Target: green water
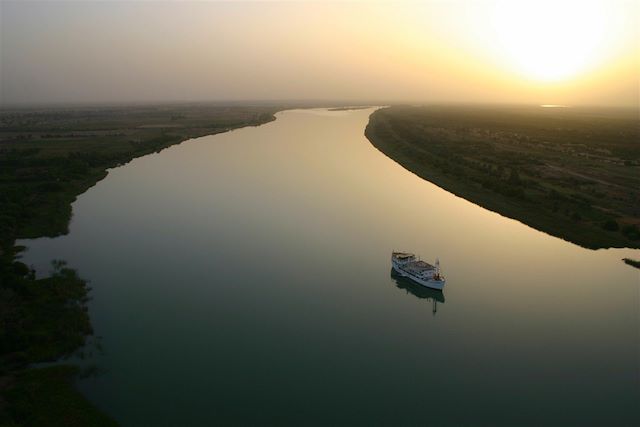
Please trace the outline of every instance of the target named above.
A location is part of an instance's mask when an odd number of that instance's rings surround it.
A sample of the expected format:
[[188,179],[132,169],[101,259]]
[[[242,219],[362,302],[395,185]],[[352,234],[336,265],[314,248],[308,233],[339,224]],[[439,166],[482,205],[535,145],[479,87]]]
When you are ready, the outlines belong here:
[[[44,273],[51,258],[64,258],[91,282],[93,299],[89,307],[103,350],[81,362],[98,366],[98,374],[78,382],[83,394],[125,426],[254,425],[630,425],[639,424],[640,271],[620,262],[624,255],[640,259],[640,250],[586,250],[485,210],[414,176],[376,150],[362,135],[372,109],[352,111],[300,110],[278,113],[275,123],[192,140],[110,171],[108,177],[76,200],[70,235],[59,238],[22,241],[30,248],[24,259]],[[448,282],[443,293],[435,293],[390,277],[390,255],[393,249],[416,252],[429,262],[439,258]]]

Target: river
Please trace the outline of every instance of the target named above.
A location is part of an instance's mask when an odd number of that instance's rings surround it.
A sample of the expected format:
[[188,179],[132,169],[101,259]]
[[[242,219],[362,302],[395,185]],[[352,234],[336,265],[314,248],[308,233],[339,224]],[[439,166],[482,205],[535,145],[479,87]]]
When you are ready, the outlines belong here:
[[[631,425],[639,422],[640,273],[620,260],[626,256],[640,258],[638,249],[588,250],[536,230],[461,199],[407,171],[374,148],[363,135],[371,110],[335,111],[316,109],[279,112],[275,122],[191,140],[111,170],[105,179],[76,199],[69,235],[18,242],[29,247],[23,259],[43,274],[54,257],[67,260],[93,287],[90,314],[103,351],[90,350],[80,363],[97,366],[97,374],[78,381],[85,396],[125,426],[150,425],[487,425]],[[414,252],[429,262],[438,257],[448,282],[441,294],[390,277],[390,255],[393,249]]]

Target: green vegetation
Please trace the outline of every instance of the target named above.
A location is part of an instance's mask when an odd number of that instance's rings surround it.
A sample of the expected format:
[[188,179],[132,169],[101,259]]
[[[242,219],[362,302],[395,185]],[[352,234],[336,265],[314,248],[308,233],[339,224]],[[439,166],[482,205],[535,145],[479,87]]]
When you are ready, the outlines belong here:
[[66,233],[71,213],[71,204],[77,196],[106,176],[106,169],[126,163],[136,157],[159,151],[187,139],[217,133],[244,126],[257,125],[273,120],[276,107],[231,107],[186,105],[184,106],[140,107],[61,110],[5,110],[0,113],[0,202],[3,208],[0,214],[0,243],[13,237],[32,238],[43,236],[55,236]]
[[365,134],[374,146],[412,172],[461,197],[540,230],[588,248],[623,247],[640,248],[640,123],[636,111],[581,109],[577,108],[551,109],[524,107],[507,108],[435,106],[415,107],[395,106],[377,111],[371,116]]
[[19,420],[20,424],[15,423],[6,425],[53,426],[67,427],[76,426],[113,426],[117,424],[94,407],[73,387],[72,380],[78,373],[78,368],[71,366],[52,366],[52,367],[32,369],[18,373],[14,379],[16,385],[12,387],[6,396],[6,402],[13,420]]
[[273,120],[277,107],[227,107],[203,105],[176,105],[172,106],[106,108],[2,110],[0,114],[0,425],[17,426],[56,426],[114,425],[112,421],[87,402],[72,386],[78,369],[68,365],[36,369],[31,367],[33,363],[55,361],[81,348],[92,331],[87,311],[88,291],[87,283],[61,261],[54,261],[51,277],[36,280],[35,273],[18,259],[21,248],[14,246],[16,239],[66,234],[71,216],[71,204],[77,196],[106,176],[108,169],[125,163],[136,157],[155,152],[190,138],[217,133],[244,126],[257,125]]
[[32,271],[19,261],[15,261],[11,264],[3,263],[0,267],[3,280],[1,305],[2,309],[1,316],[3,328],[0,332],[0,340],[3,350],[3,365],[53,361],[62,356],[71,354],[75,349],[84,344],[85,336],[92,332],[86,310],[86,303],[88,299],[88,289],[85,281],[79,278],[74,270],[66,267],[63,261],[54,261],[53,265],[54,269],[50,277],[36,280]]
[[93,425],[115,425],[113,421],[101,413],[82,397],[73,387],[73,380],[77,372],[77,367],[61,365],[37,369],[27,369],[29,363],[54,361],[60,357],[70,355],[78,348],[84,345],[86,336],[92,332],[86,305],[89,290],[85,281],[79,278],[74,270],[67,268],[62,261],[53,262],[53,271],[50,277],[36,280],[33,272],[20,262],[9,263],[5,260],[0,266],[0,276],[3,280],[0,299],[0,345],[2,349],[0,377],[0,424],[33,426],[50,425],[80,426]]

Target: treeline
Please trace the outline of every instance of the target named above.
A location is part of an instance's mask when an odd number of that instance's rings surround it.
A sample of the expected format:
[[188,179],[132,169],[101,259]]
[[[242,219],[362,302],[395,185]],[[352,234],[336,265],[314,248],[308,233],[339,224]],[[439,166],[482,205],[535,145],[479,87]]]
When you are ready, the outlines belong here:
[[0,151],[0,203],[3,207],[0,217],[0,236],[9,241],[14,236],[33,238],[40,236],[54,236],[66,233],[71,213],[71,204],[77,195],[83,192],[106,175],[106,169],[128,162],[131,158],[160,150],[182,140],[178,135],[161,135],[149,140],[131,141],[131,151],[105,151],[101,152],[81,151],[74,151],[52,156],[40,156],[40,148],[31,148],[23,150],[11,148]]
[[[621,246],[640,247],[640,231],[636,223],[628,221],[640,212],[640,188],[634,188],[632,181],[625,187],[618,176],[609,177],[613,168],[624,169],[621,173],[630,173],[627,166],[617,166],[615,161],[608,159],[586,160],[584,153],[576,152],[576,147],[585,132],[572,129],[578,124],[568,120],[564,122],[565,130],[552,133],[549,127],[556,128],[558,123],[545,117],[532,117],[519,127],[518,121],[501,112],[486,112],[482,114],[470,114],[467,110],[422,108],[418,107],[392,107],[376,111],[371,117],[365,134],[375,146],[411,171],[458,195],[490,209],[519,220],[541,230],[591,248]],[[617,153],[623,151],[618,148],[632,146],[632,141],[616,141]],[[623,160],[636,162],[640,150],[627,150],[631,157]],[[598,145],[591,141],[590,151],[604,152],[603,143]],[[633,138],[633,133],[624,133],[614,127],[611,132]],[[581,166],[588,162],[588,174],[597,174],[593,179],[587,176]],[[575,153],[573,157],[566,154],[566,145]],[[553,144],[547,142],[551,133],[555,139]],[[599,129],[600,138],[606,133]],[[616,183],[606,185],[607,179]]]

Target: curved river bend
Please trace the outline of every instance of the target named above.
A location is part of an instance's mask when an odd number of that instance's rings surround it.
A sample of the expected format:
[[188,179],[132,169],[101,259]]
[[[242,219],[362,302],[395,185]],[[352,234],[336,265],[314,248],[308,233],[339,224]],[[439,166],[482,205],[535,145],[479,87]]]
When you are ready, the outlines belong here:
[[[467,202],[411,174],[376,150],[362,135],[372,109],[352,111],[296,110],[281,112],[274,123],[191,140],[116,169],[76,201],[69,236],[20,242],[30,248],[24,260],[45,273],[52,257],[65,259],[92,283],[91,317],[104,349],[82,363],[95,363],[101,373],[78,383],[82,393],[125,426],[254,424],[325,425],[442,425],[479,424],[630,425],[639,422],[639,272],[619,260],[625,256],[640,258],[640,250],[587,250],[545,234]],[[448,282],[442,295],[390,278],[390,254],[393,249],[416,252],[429,261],[439,257]]]

